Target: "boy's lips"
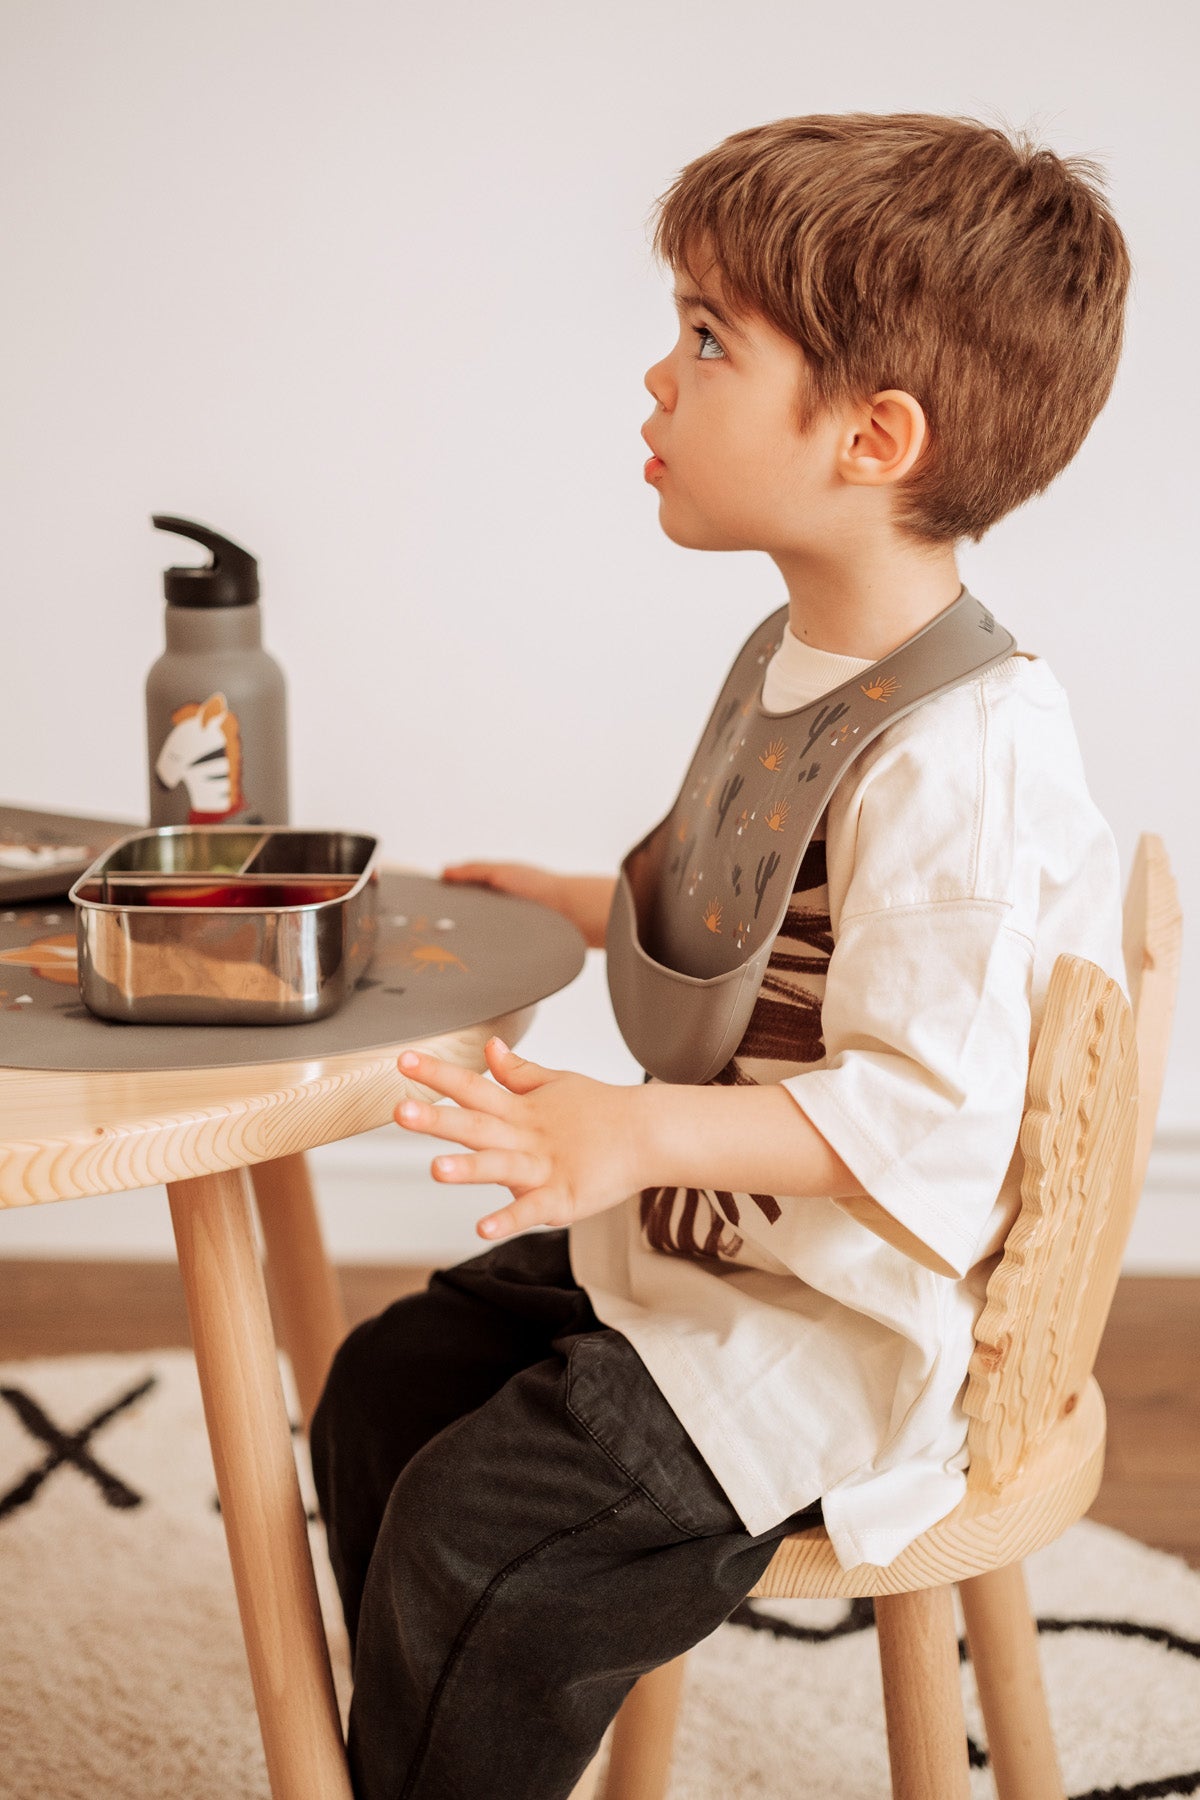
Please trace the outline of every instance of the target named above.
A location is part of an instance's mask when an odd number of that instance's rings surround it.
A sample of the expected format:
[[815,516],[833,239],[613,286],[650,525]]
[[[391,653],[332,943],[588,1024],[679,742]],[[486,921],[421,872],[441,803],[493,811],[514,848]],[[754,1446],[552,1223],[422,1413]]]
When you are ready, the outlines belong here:
[[661,472],[666,468],[660,457],[651,456],[644,465],[644,478],[648,481],[654,481]]

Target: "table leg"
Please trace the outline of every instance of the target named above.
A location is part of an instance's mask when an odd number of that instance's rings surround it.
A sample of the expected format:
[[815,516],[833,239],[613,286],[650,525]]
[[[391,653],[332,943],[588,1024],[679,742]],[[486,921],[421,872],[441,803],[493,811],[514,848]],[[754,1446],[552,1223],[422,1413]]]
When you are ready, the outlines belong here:
[[336,1350],[347,1332],[347,1322],[337,1278],[326,1253],[307,1160],[301,1152],[251,1166],[250,1173],[267,1253],[266,1277],[280,1340],[290,1360],[306,1428],[310,1422]]
[[351,1789],[260,1261],[254,1234],[245,1169],[166,1184],[223,1516],[273,1800],[350,1800]]

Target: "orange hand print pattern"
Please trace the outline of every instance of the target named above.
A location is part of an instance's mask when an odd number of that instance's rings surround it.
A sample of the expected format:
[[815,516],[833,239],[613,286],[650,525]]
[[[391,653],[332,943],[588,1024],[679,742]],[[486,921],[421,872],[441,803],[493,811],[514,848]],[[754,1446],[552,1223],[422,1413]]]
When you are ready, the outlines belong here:
[[0,963],[3,967],[25,969],[46,980],[69,987],[78,985],[76,936],[73,932],[38,938],[28,944],[0,951]]
[[411,950],[411,960],[418,968],[433,969],[441,975],[454,967],[468,973],[467,965],[452,952],[438,944],[420,944]]

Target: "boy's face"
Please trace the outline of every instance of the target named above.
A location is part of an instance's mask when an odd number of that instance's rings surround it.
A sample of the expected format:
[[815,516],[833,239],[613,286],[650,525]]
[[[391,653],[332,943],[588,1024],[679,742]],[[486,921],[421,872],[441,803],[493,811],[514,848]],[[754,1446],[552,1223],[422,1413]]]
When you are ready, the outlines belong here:
[[803,432],[796,421],[805,380],[804,352],[760,315],[735,317],[722,293],[717,269],[710,262],[700,284],[681,269],[674,278],[680,333],[674,348],[645,375],[645,384],[657,404],[642,433],[658,460],[647,466],[646,479],[659,490],[661,526],[669,538],[687,548],[785,551],[813,547],[830,527],[840,492],[834,461],[844,422],[824,412]]

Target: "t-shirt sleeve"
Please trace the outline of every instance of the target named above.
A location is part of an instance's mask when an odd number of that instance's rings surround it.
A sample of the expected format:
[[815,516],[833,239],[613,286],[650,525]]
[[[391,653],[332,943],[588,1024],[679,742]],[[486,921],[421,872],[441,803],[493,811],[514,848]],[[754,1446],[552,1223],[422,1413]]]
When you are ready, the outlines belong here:
[[1017,1141],[1025,1099],[1030,1027],[1031,942],[1010,927],[1006,905],[982,901],[944,901],[893,908],[844,921],[828,966],[822,1013],[826,1066],[785,1079],[782,1083],[874,1201],[960,1275],[966,1273],[1000,1190]]
[[994,1208],[1018,1139],[1026,1091],[1031,1031],[1034,949],[1031,935],[1014,924],[1022,814],[1012,727],[976,687],[944,696],[900,723],[865,759],[861,778],[830,804],[828,849],[831,910],[837,917],[821,1012],[825,1065],[784,1080],[784,1086],[876,1203],[959,1274],[965,1274]]

